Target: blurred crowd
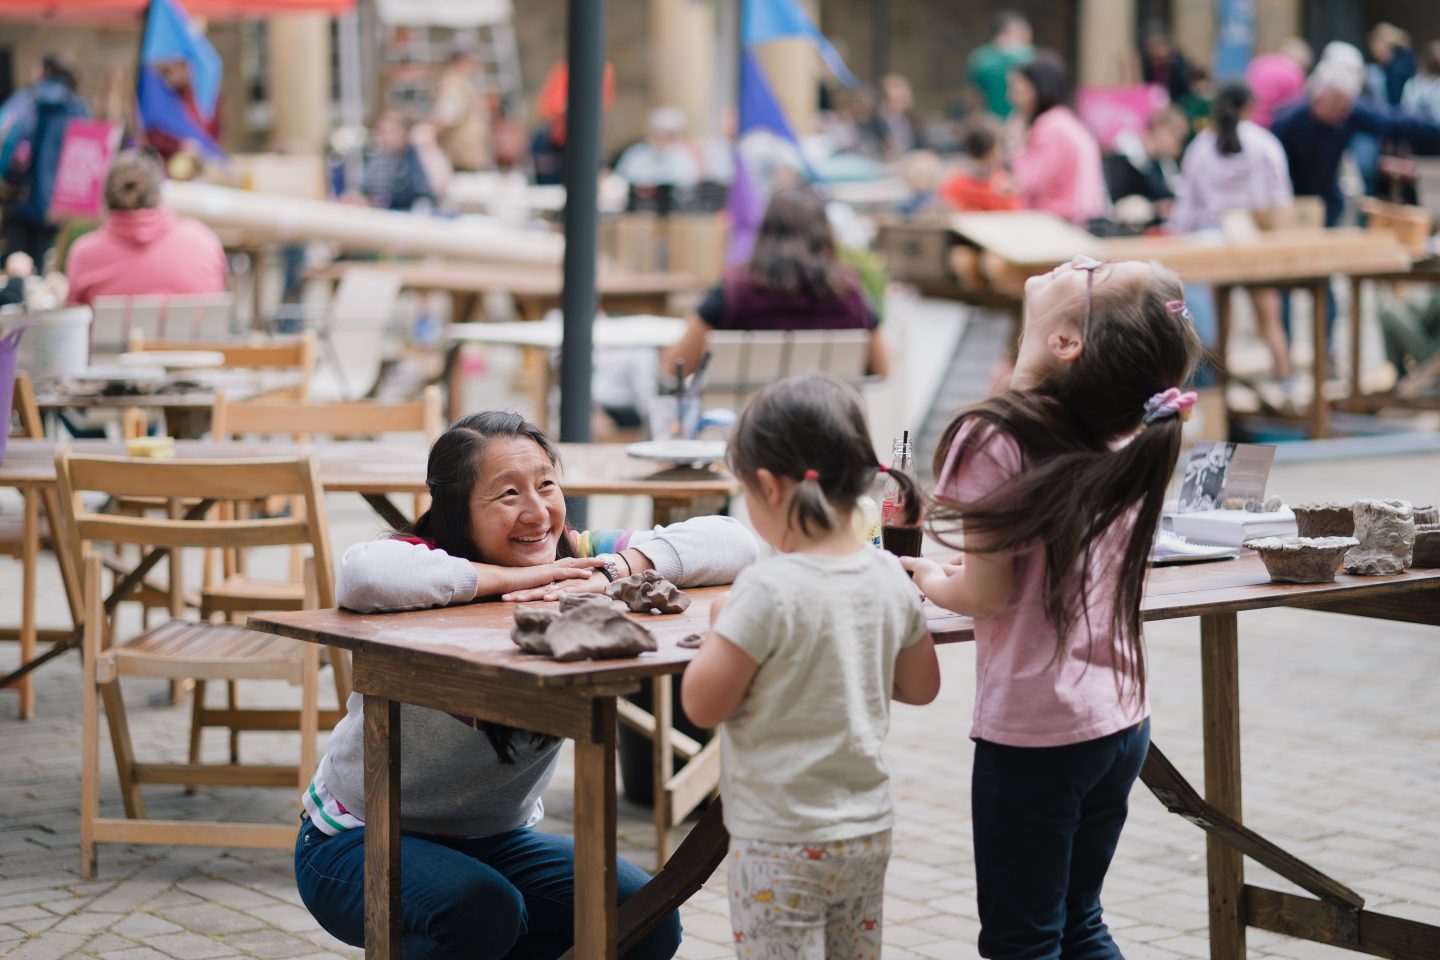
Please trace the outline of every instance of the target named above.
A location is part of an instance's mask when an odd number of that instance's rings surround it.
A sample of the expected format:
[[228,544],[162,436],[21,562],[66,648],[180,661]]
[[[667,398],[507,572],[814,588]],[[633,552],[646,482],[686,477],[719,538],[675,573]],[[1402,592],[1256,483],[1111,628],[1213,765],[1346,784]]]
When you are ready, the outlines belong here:
[[[988,39],[963,62],[967,95],[940,115],[921,113],[907,78],[890,73],[872,87],[848,88],[831,79],[821,86],[815,130],[795,141],[761,132],[737,139],[735,110],[725,111],[713,131],[690,130],[683,111],[664,105],[649,113],[641,138],[606,157],[605,168],[632,211],[724,210],[739,160],[759,178],[763,194],[809,181],[899,180],[904,190],[891,213],[912,218],[948,211],[1041,210],[1102,235],[1215,230],[1227,211],[1285,208],[1298,196],[1320,197],[1327,227],[1353,216],[1352,196],[1360,192],[1404,202],[1416,201],[1415,156],[1440,153],[1440,41],[1418,44],[1399,26],[1374,26],[1364,46],[1333,42],[1316,54],[1298,37],[1252,60],[1241,76],[1218,77],[1186,56],[1160,24],[1147,27],[1129,65],[1133,89],[1149,89],[1148,109],[1117,129],[1097,129],[1077,98],[1069,66],[1058,53],[1035,47],[1027,18],[1009,10],[995,16]],[[528,130],[515,119],[518,113],[480,80],[481,65],[474,50],[457,44],[439,71],[425,113],[383,110],[367,129],[342,128],[330,139],[330,188],[333,199],[394,210],[445,214],[455,209],[451,187],[466,174],[495,170],[521,171],[537,184],[563,183],[566,134],[566,66],[556,63],[538,92]],[[74,68],[49,56],[32,82],[0,106],[0,165],[5,253],[24,252],[41,270],[57,231],[46,215],[65,122],[91,113],[76,91]],[[1274,291],[1257,291],[1253,302],[1280,381],[1289,379],[1284,305]],[[193,145],[156,133],[133,145],[150,150],[171,176],[192,176],[207,160]],[[1391,338],[1397,368],[1414,364],[1415,328]],[[194,103],[183,62],[162,75],[181,102]],[[601,102],[608,113],[615,95],[614,69],[607,65]],[[207,135],[220,136],[218,113],[204,124]],[[1440,313],[1427,303],[1415,317]]]

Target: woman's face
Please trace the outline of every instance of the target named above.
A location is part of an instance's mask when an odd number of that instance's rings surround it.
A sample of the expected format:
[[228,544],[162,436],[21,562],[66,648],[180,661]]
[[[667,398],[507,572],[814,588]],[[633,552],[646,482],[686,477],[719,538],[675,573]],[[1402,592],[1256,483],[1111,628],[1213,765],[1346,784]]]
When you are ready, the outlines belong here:
[[469,503],[469,536],[484,562],[505,566],[532,566],[554,561],[565,519],[565,504],[556,469],[539,445],[526,438],[493,439],[486,445]]
[[1007,76],[1007,98],[1012,108],[1022,116],[1028,118],[1033,112],[1036,102],[1036,92],[1034,87],[1026,77],[1019,70],[1009,72]]

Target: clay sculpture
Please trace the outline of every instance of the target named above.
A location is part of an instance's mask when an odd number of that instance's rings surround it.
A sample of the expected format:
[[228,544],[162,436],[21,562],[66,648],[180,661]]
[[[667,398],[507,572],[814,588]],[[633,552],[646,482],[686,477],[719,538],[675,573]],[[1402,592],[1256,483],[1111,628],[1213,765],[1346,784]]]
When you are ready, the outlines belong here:
[[625,605],[611,599],[604,594],[573,592],[561,594],[559,602],[559,610],[563,614],[581,605],[589,603],[598,603],[622,613],[629,609]]
[[1440,507],[1434,506],[1417,507],[1412,508],[1414,521],[1417,527],[1440,524]]
[[511,638],[526,653],[545,655],[561,661],[631,657],[658,648],[655,639],[645,627],[631,620],[614,605],[595,594],[591,601],[574,603],[564,612],[538,607],[517,607]]
[[1415,526],[1411,504],[1402,500],[1367,500],[1357,501],[1354,506],[1355,533],[1360,543],[1346,555],[1344,566],[1347,573],[1369,576],[1386,576],[1400,573],[1411,564],[1415,539]]
[[1417,525],[1415,542],[1413,550],[1412,566],[1422,568],[1433,568],[1440,567],[1440,523]]
[[621,601],[633,612],[648,613],[655,610],[662,614],[675,614],[684,612],[692,602],[687,594],[652,570],[646,571],[612,582],[605,592],[608,597]]
[[1296,520],[1298,536],[1310,538],[1333,537],[1346,537],[1354,535],[1354,517],[1352,504],[1328,503],[1313,503],[1293,507]]
[[1321,583],[1332,582],[1346,552],[1360,543],[1353,537],[1267,537],[1246,541],[1244,546],[1258,552],[1272,581],[1288,583]]
[[677,645],[683,648],[690,649],[698,649],[702,644],[704,638],[702,634],[697,633],[689,634],[677,641]]

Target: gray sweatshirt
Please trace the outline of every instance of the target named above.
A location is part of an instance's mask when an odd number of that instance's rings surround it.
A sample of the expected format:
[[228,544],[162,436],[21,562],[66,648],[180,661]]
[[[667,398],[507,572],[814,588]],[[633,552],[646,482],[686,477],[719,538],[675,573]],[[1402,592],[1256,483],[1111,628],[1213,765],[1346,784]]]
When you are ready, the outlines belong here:
[[[559,744],[537,745],[527,733],[515,737],[514,763],[501,764],[484,733],[450,714],[402,703],[401,712],[401,829],[450,836],[488,836],[536,823],[544,813],[539,798],[553,776]],[[340,606],[365,613],[419,609],[475,600],[478,576],[471,562],[422,545],[396,540],[379,540],[353,545],[343,556],[336,583]],[[754,535],[732,517],[701,517],[629,536],[629,545],[644,554],[661,574],[682,587],[728,584],[758,557]],[[346,704],[347,712],[335,728],[306,799],[313,820],[327,832],[336,832],[319,811],[335,813],[334,800],[354,819],[364,820],[363,697],[353,693]]]

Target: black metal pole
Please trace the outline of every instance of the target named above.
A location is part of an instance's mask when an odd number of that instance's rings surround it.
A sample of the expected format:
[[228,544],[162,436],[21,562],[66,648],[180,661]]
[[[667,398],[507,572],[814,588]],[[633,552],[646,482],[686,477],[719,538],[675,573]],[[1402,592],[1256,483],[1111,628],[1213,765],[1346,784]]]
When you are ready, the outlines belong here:
[[[562,442],[588,442],[591,438],[592,325],[597,306],[595,282],[597,251],[597,202],[602,116],[602,92],[605,57],[605,0],[568,0],[568,77],[564,182],[566,187],[564,272],[561,304],[563,315],[560,416]],[[571,502],[569,521],[575,527],[585,526],[585,505],[582,499]]]
[[871,72],[872,82],[876,84],[891,71],[891,37],[892,7],[891,0],[873,0],[871,7],[872,19],[871,29],[872,35],[872,68]]

